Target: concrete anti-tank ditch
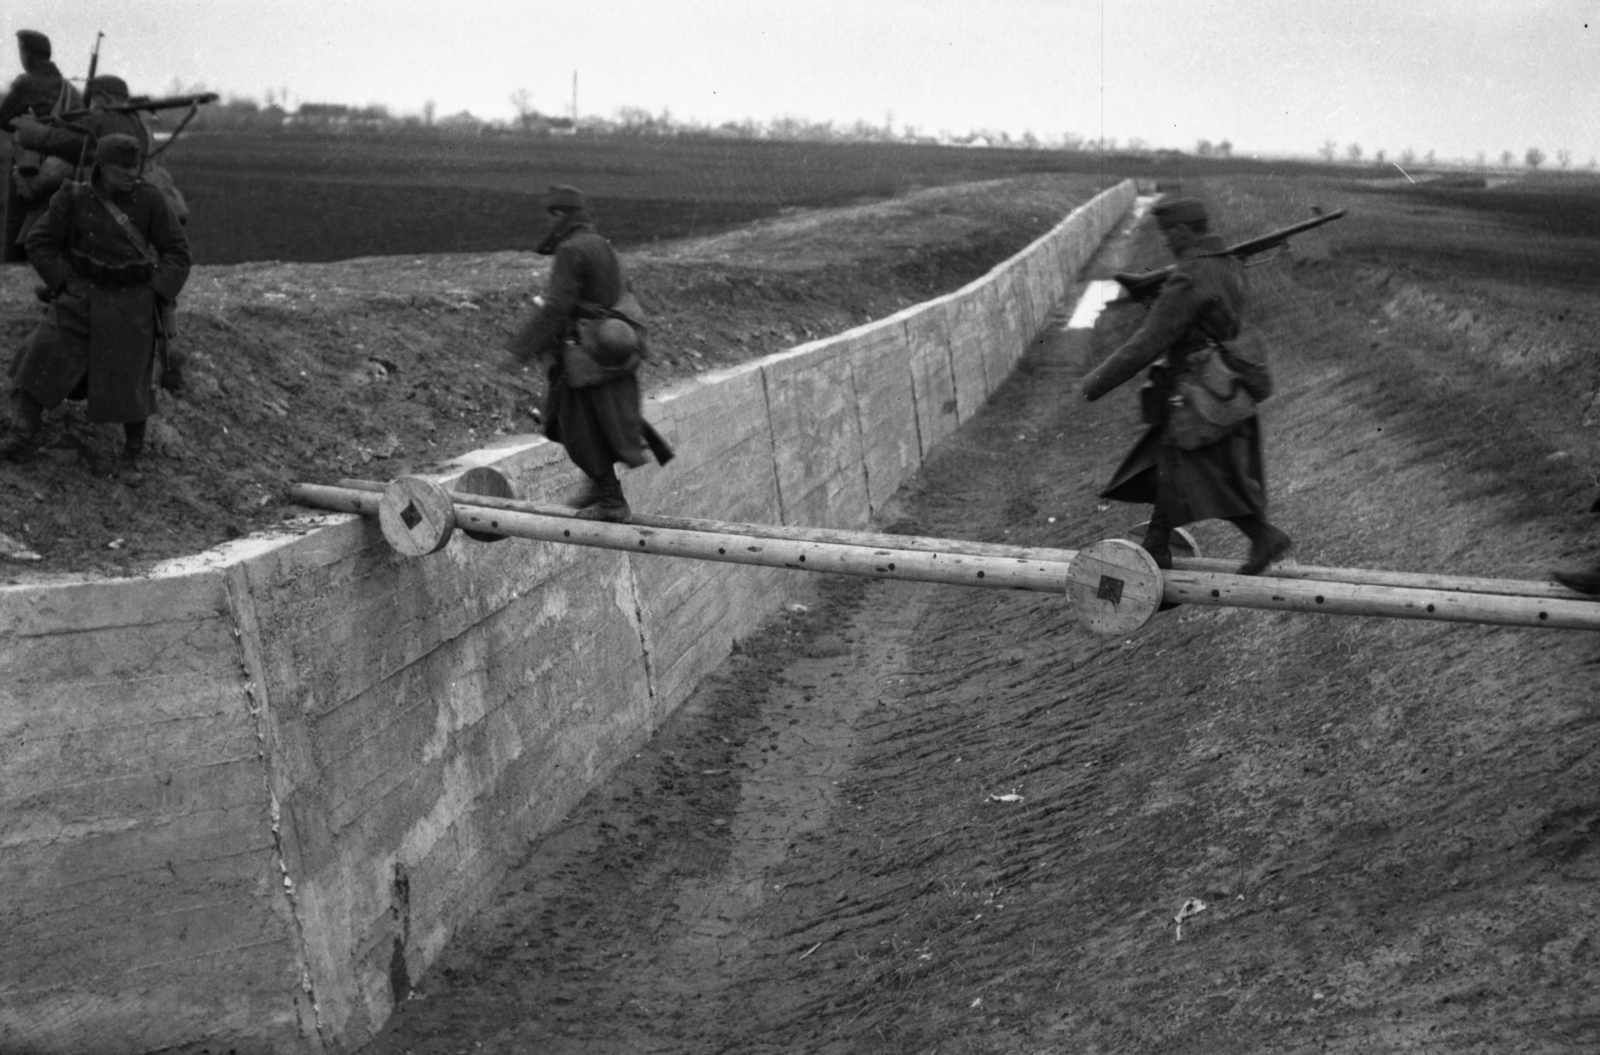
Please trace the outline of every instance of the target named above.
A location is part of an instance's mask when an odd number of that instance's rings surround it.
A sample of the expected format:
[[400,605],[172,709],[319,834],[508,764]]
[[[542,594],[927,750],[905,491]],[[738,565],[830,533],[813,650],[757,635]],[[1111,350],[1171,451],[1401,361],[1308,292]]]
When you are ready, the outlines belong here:
[[[0,587],[0,1052],[79,1054],[168,1050],[311,1052],[359,1047],[520,855],[616,766],[785,598],[794,580],[781,571],[525,543],[457,541],[420,561],[395,556],[371,521],[328,515],[281,535],[252,537],[133,578]],[[975,413],[1010,370],[1097,247],[1135,201],[1132,183],[1103,192],[1023,251],[963,289],[874,323],[695,381],[651,399],[646,414],[678,443],[678,459],[629,483],[641,507],[721,520],[862,528],[946,435]],[[493,465],[535,499],[569,488],[576,479],[558,446],[523,436],[460,458],[444,481],[476,465]]]

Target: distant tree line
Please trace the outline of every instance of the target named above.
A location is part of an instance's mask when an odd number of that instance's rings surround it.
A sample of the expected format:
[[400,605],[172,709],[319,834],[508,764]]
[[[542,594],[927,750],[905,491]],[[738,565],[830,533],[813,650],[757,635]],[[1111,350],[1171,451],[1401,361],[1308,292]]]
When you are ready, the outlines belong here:
[[[1361,144],[1352,142],[1343,147],[1343,156],[1352,165],[1375,164],[1379,166],[1390,163],[1387,152],[1381,148],[1374,151],[1369,160]],[[1420,156],[1412,147],[1406,147],[1393,161],[1403,169],[1419,162],[1427,168],[1441,165],[1433,149]],[[1529,170],[1537,170],[1549,159],[1541,147],[1528,147],[1521,157],[1522,162]],[[1328,138],[1317,151],[1328,163],[1338,162],[1341,152],[1340,143]],[[1473,167],[1484,169],[1491,168],[1487,152],[1479,151],[1474,160],[1462,159],[1445,163],[1458,167]],[[1571,169],[1574,160],[1572,151],[1563,148],[1556,151],[1555,158],[1560,170]],[[1500,152],[1498,159],[1500,169],[1511,169],[1517,164],[1517,154],[1508,149]],[[1600,167],[1600,162],[1592,156],[1583,167],[1592,172]]]

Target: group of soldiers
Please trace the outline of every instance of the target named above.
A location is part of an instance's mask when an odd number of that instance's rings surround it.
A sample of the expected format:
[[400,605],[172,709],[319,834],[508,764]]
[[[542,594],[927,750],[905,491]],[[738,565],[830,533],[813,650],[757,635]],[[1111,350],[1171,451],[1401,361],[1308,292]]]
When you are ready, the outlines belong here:
[[175,304],[191,267],[189,243],[178,213],[145,173],[152,136],[138,113],[113,108],[128,101],[128,86],[119,76],[96,75],[85,83],[88,104],[52,61],[50,40],[43,33],[25,29],[17,34],[21,71],[0,103],[0,130],[12,135],[12,166],[7,181],[5,248],[7,261],[27,260],[41,280],[35,294],[47,305],[45,314],[7,366],[12,421],[0,443],[0,457],[16,462],[32,461],[40,446],[43,413],[68,399],[84,400],[90,420],[123,425],[124,441],[117,460],[117,476],[132,487],[141,483],[147,421],[156,408],[156,387],[181,388],[181,375],[171,350]]

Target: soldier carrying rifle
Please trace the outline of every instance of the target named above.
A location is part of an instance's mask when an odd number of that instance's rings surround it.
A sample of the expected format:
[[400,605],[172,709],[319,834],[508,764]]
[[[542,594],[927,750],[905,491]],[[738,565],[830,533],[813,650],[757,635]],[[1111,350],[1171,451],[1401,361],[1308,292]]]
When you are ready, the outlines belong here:
[[90,420],[123,425],[125,441],[118,463],[118,473],[129,486],[143,482],[140,466],[147,418],[156,410],[155,385],[163,377],[169,312],[191,270],[188,239],[162,194],[139,177],[144,153],[136,138],[115,132],[98,140],[95,162],[86,181],[66,183],[51,200],[48,212],[34,225],[27,238],[28,256],[43,282],[50,309],[12,362],[10,383],[15,416],[9,433],[0,444],[0,455],[14,461],[28,461],[38,449],[43,413],[66,399],[86,399]]
[[1247,292],[1241,263],[1210,230],[1205,204],[1194,198],[1165,199],[1151,211],[1177,263],[1170,271],[1156,273],[1156,298],[1140,330],[1079,382],[1086,399],[1097,400],[1151,366],[1151,376],[1140,396],[1143,419],[1150,427],[1118,468],[1102,497],[1154,506],[1142,544],[1161,568],[1172,568],[1171,531],[1203,519],[1226,519],[1247,536],[1251,548],[1240,574],[1259,574],[1291,549],[1291,537],[1266,520],[1267,502],[1261,435],[1254,404],[1272,391],[1264,360],[1242,354],[1238,342]]

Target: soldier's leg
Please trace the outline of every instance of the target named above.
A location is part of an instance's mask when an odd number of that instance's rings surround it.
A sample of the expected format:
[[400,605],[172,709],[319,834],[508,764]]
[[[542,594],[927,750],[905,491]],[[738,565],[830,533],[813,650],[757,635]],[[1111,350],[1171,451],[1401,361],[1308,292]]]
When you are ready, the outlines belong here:
[[1172,527],[1169,516],[1158,501],[1151,514],[1141,545],[1156,561],[1159,568],[1172,569],[1172,556],[1170,545]]
[[11,428],[0,442],[0,457],[19,462],[29,460],[37,452],[42,424],[43,406],[29,393],[19,387],[12,390],[13,418]]
[[608,468],[599,476],[592,477],[598,496],[596,501],[582,509],[577,514],[580,518],[621,523],[627,523],[631,518],[631,510],[624,496],[621,484],[613,466]]
[[1245,563],[1241,566],[1239,574],[1248,575],[1260,574],[1271,564],[1289,552],[1293,544],[1290,536],[1257,514],[1228,518],[1251,541],[1251,552]]
[[117,471],[119,478],[130,486],[137,486],[143,482],[143,474],[140,464],[144,450],[146,431],[146,421],[127,423],[123,425],[125,437],[123,448],[118,460]]

